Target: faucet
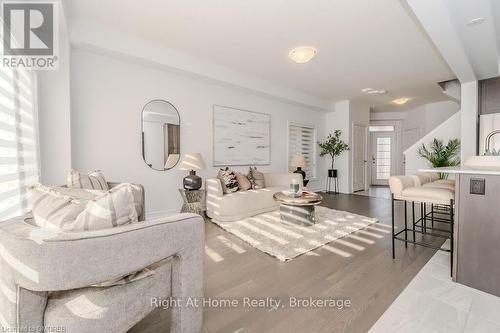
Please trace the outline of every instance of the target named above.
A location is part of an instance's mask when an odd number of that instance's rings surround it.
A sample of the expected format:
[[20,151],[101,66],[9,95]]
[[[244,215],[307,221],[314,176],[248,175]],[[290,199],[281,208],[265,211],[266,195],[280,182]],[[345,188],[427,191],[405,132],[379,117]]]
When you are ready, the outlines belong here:
[[491,132],[486,136],[485,143],[485,151],[484,155],[490,154],[490,142],[492,137],[497,134],[500,134],[500,130],[495,130]]

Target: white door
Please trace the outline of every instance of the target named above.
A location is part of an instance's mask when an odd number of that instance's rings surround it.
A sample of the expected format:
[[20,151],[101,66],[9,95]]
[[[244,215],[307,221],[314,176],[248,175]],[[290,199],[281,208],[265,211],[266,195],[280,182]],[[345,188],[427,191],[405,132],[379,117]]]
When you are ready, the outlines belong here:
[[390,176],[395,174],[396,167],[395,134],[394,132],[371,132],[372,156],[371,181],[371,185],[388,185],[388,180]]
[[368,127],[354,124],[353,127],[353,143],[352,147],[353,159],[353,191],[360,191],[366,189],[366,166],[367,136],[367,128]]

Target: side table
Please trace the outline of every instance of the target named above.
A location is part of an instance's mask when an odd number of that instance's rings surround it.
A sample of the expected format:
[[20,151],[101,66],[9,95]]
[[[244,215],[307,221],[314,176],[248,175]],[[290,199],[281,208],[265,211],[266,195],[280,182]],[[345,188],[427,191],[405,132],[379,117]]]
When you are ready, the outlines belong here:
[[184,202],[181,209],[181,213],[194,213],[200,215],[205,219],[206,203],[206,190],[194,190],[190,191],[183,189],[178,189]]

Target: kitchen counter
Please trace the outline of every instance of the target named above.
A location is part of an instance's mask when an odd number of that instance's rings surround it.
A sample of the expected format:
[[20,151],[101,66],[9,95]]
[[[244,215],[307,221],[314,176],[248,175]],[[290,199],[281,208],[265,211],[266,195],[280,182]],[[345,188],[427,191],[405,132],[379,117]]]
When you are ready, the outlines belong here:
[[473,168],[465,166],[460,166],[462,167],[453,167],[431,168],[425,168],[419,169],[419,172],[441,173],[456,174],[468,174],[489,175],[500,175],[500,170],[487,169],[485,168],[484,170],[476,168]]
[[496,167],[489,169],[485,166],[471,168],[467,167],[443,168],[425,168],[418,170],[422,172],[443,173],[454,174],[456,179],[455,198],[454,249],[454,264],[453,279],[457,282],[500,297],[500,257],[499,253],[500,235],[500,207],[499,203],[500,183],[500,170]]

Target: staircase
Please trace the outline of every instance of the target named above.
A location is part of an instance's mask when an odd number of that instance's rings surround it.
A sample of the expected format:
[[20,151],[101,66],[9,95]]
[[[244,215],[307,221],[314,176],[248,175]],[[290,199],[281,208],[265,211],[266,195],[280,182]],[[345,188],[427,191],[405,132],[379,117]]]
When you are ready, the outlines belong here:
[[435,138],[442,140],[446,144],[451,139],[456,138],[460,138],[461,124],[461,111],[458,111],[445,121],[432,130],[419,140],[403,152],[404,158],[404,167],[406,176],[416,173],[419,169],[429,167],[429,165],[427,160],[418,156],[417,152],[418,148],[424,144],[428,147]]

